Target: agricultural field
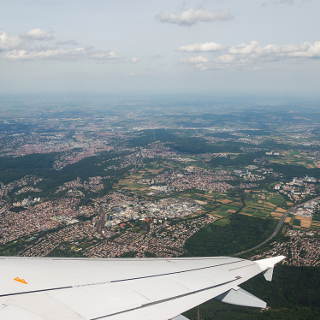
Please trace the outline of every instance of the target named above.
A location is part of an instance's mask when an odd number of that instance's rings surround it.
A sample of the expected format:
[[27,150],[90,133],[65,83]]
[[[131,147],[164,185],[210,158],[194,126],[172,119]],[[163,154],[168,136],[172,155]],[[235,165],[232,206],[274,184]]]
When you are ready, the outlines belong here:
[[314,157],[309,155],[309,153],[303,152],[299,152],[294,150],[291,150],[287,151],[283,151],[280,156],[274,158],[270,160],[273,163],[281,164],[286,165],[295,165],[302,166],[306,168],[317,168],[319,167],[319,163]]

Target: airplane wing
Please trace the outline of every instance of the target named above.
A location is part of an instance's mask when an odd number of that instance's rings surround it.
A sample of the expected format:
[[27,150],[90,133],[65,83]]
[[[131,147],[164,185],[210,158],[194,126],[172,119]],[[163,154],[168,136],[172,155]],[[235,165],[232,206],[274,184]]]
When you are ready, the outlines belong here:
[[230,257],[158,259],[154,258],[144,259],[90,259],[36,258],[0,258],[0,319],[11,320],[129,320],[137,319],[150,320],[186,319],[182,313],[213,298],[228,303],[263,308],[267,307],[265,302],[238,287],[244,282],[260,273],[264,273],[265,278],[271,282],[274,265],[285,258],[281,256],[254,261]]

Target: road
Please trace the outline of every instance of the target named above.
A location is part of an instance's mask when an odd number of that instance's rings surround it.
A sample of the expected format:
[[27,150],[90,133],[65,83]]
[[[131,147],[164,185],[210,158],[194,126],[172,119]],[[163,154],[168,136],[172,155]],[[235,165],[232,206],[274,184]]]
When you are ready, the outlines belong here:
[[280,231],[289,213],[290,212],[285,212],[277,224],[272,234],[266,239],[264,241],[253,247],[236,253],[231,256],[239,256],[241,255],[255,250],[258,249],[263,246],[274,238]]
[[[283,215],[277,224],[272,234],[266,239],[264,241],[253,247],[233,254],[233,256],[239,256],[246,253],[253,251],[260,248],[273,239],[280,231],[285,221],[285,220],[291,212],[292,213],[298,207],[302,206],[304,203],[298,205],[297,205],[292,208],[291,208],[285,213]],[[315,200],[320,199],[320,197],[317,197],[313,199],[309,199],[309,200],[305,202],[306,203],[312,200]]]

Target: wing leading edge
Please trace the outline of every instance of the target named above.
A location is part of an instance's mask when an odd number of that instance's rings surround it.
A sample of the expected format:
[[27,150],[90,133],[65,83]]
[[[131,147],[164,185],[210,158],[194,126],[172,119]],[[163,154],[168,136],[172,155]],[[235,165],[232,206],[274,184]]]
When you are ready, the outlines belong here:
[[267,280],[271,282],[274,265],[285,258],[284,256],[254,261],[237,258],[226,257],[204,258],[148,259],[72,259],[38,258],[0,258],[0,319],[13,320],[58,320],[62,319],[71,320],[92,320],[105,319],[116,320],[149,319],[155,320],[184,319],[180,314],[213,298],[228,303],[262,308],[266,308],[266,303],[240,288],[240,285],[258,274],[263,273]]

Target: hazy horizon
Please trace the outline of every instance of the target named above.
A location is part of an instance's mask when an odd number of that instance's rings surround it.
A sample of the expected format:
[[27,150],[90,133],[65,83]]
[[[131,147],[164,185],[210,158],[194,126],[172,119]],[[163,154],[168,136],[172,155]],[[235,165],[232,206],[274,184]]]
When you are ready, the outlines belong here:
[[218,95],[223,96],[236,95],[285,96],[318,98],[320,44],[318,33],[320,25],[318,17],[320,3],[313,0],[279,0],[237,1],[233,0],[193,1],[164,0],[160,2],[153,0],[126,1],[42,0],[13,0],[1,3],[0,48],[0,94],[50,93],[69,92],[76,95],[83,92],[131,95],[170,94]]

